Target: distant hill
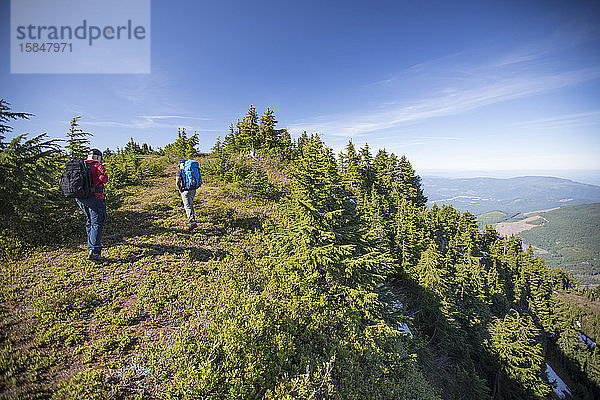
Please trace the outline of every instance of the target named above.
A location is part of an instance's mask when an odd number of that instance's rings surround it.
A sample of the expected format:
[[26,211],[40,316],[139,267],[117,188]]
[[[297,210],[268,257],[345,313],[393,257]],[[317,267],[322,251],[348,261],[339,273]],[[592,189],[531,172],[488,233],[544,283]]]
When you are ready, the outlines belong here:
[[512,216],[505,213],[493,212],[486,213],[478,217],[480,225],[485,221],[491,221],[496,220],[495,228],[503,235],[517,234],[524,239],[524,243],[533,245],[535,253],[543,257],[550,266],[562,268],[573,273],[581,282],[592,283],[600,283],[600,203],[588,204],[562,207],[554,210],[529,212]]
[[510,219],[513,216],[519,215],[520,213],[513,214],[509,214],[505,212],[499,210],[490,211],[479,215],[477,215],[477,219],[479,228],[482,229],[488,225],[494,226],[496,223]]
[[450,204],[462,211],[469,211],[476,215],[496,210],[509,214],[546,209],[568,205],[586,204],[600,202],[600,186],[585,184],[566,179],[542,176],[527,176],[504,179],[492,178],[467,178],[461,179],[423,176],[422,181],[423,189],[429,200],[428,205],[439,204]]

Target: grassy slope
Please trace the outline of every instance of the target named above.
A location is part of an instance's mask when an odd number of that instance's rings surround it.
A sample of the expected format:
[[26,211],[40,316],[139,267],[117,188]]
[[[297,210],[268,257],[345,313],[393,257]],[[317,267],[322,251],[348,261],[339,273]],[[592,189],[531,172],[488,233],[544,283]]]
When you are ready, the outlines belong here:
[[[49,396],[62,384],[72,379],[62,393],[63,397],[83,395],[77,391],[94,386],[89,381],[107,381],[119,397],[127,397],[144,392],[153,394],[157,385],[135,361],[139,352],[181,324],[191,312],[186,307],[185,297],[194,296],[208,281],[204,277],[218,269],[227,268],[219,260],[225,253],[240,251],[249,232],[274,211],[275,204],[268,201],[236,197],[222,190],[216,183],[206,182],[196,195],[195,206],[199,228],[190,233],[186,229],[185,216],[180,198],[174,186],[174,169],[168,169],[165,173],[142,186],[128,189],[120,208],[110,210],[103,238],[105,262],[96,264],[86,260],[82,215],[74,216],[82,221],[82,231],[77,245],[62,247],[57,244],[1,267],[3,279],[0,288],[1,335],[0,370],[0,397]],[[94,370],[105,370],[103,378],[94,374]]]
[[481,214],[477,216],[477,222],[480,229],[481,229],[488,225],[493,225],[508,218],[509,218],[509,214],[499,210],[495,210]]

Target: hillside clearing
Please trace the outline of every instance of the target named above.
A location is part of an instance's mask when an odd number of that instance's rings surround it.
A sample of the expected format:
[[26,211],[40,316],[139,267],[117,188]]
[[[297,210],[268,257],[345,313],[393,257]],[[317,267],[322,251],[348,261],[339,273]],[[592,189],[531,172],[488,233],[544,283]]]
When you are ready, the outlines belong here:
[[535,215],[519,221],[513,222],[503,222],[496,224],[495,228],[499,234],[507,236],[516,235],[520,234],[520,233],[543,225],[532,224],[530,223],[540,219],[546,222],[548,222],[546,219],[538,215]]

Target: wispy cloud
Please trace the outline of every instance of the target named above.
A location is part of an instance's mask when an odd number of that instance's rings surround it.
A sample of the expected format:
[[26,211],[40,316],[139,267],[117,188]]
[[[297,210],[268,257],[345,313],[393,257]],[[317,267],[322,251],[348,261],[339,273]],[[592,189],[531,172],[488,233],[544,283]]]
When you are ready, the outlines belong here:
[[159,119],[176,119],[195,120],[199,120],[206,121],[211,120],[211,118],[201,117],[179,116],[181,115],[160,115],[142,116],[142,115],[137,117],[146,119],[150,120]]
[[[433,144],[442,144],[455,142],[464,140],[464,138],[459,137],[437,136],[416,136],[402,137],[396,137],[386,138],[382,142],[381,138],[368,142],[376,148],[388,149],[393,151],[404,152],[409,148],[421,146],[429,146]],[[335,153],[342,151],[344,151],[347,144],[347,138],[337,137],[327,143],[333,148]],[[355,141],[354,144],[360,146],[363,144],[359,141]]]
[[[375,132],[401,127],[406,135],[408,126],[414,127],[420,122],[434,118],[457,115],[488,106],[508,101],[541,95],[600,78],[600,66],[593,64],[580,64],[578,68],[564,69],[565,63],[560,62],[578,46],[598,37],[598,30],[559,27],[553,36],[533,40],[508,49],[505,40],[491,41],[487,46],[469,49],[412,65],[389,77],[361,86],[367,97],[380,99],[376,104],[361,105],[359,101],[352,111],[303,119],[288,125],[289,130],[296,134],[303,131],[319,132],[332,137],[373,137]],[[572,114],[563,118],[543,119],[522,123],[534,126],[553,126],[597,123],[597,114]]]
[[112,90],[115,96],[128,102],[135,106],[150,110],[162,110],[159,112],[172,113],[177,114],[182,112],[182,104],[179,104],[179,97],[172,75],[169,71],[153,68],[152,74],[142,74],[124,78],[118,85],[113,87]]
[[[103,120],[89,121],[81,121],[81,125],[85,126],[110,127],[124,128],[138,130],[144,130],[164,128],[175,129],[180,128],[184,128],[187,130],[206,132],[215,132],[219,130],[215,129],[210,129],[199,126],[189,122],[192,121],[207,121],[211,118],[170,115],[157,115],[155,116],[138,116],[134,119],[126,121]],[[170,123],[160,122],[161,120],[175,119],[182,122],[176,123]]]
[[504,67],[511,66],[517,64],[534,61],[538,59],[546,53],[542,51],[543,52],[517,52],[500,58],[495,64],[496,67]]
[[494,69],[485,71],[478,68],[475,78],[450,81],[447,87],[439,87],[436,93],[427,97],[410,101],[394,107],[390,107],[383,111],[379,110],[357,116],[342,114],[326,116],[289,125],[289,129],[295,133],[305,131],[320,132],[332,136],[355,137],[364,136],[376,131],[393,128],[410,123],[415,123],[428,119],[459,114],[493,104],[540,94],[595,79],[600,77],[600,67],[553,73],[510,73],[500,74]]
[[550,117],[519,122],[507,125],[511,127],[546,129],[560,129],[577,127],[581,126],[600,125],[600,110],[588,112],[568,114]]

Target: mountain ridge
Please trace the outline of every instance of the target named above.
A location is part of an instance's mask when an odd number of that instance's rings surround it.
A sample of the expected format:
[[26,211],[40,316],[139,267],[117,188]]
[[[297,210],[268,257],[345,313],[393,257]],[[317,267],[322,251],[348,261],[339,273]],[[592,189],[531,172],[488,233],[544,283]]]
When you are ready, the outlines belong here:
[[439,204],[450,204],[462,211],[469,211],[475,215],[496,210],[508,213],[534,211],[568,205],[587,204],[600,201],[600,186],[578,182],[570,179],[547,176],[530,175],[508,178],[477,177],[473,178],[449,178],[430,176],[423,176],[421,180],[424,191],[428,198],[428,205]]

